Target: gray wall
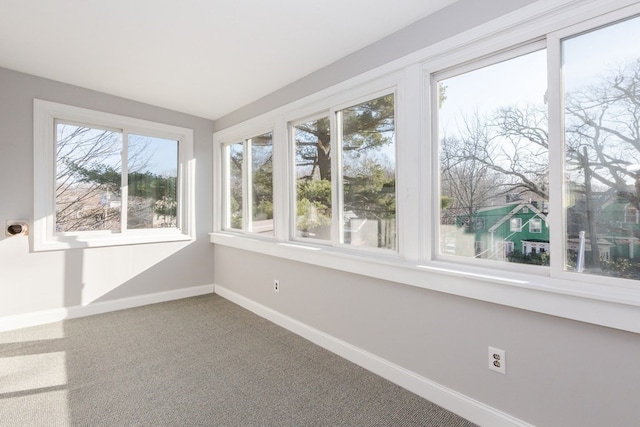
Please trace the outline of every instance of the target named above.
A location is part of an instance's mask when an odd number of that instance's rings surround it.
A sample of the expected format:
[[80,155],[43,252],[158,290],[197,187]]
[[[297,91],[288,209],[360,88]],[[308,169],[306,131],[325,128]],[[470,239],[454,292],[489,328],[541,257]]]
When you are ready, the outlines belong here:
[[[640,338],[635,334],[511,308],[323,268],[225,247],[215,246],[215,264],[224,267],[215,269],[215,282],[243,296],[490,406],[537,426],[636,426],[640,417],[639,397],[640,393]],[[507,375],[496,374],[487,368],[487,349],[489,345],[507,350]],[[274,277],[280,280],[280,292],[276,293],[272,289]]]
[[[215,283],[317,329],[381,357],[445,386],[532,424],[542,426],[637,426],[640,419],[640,362],[640,337],[635,334],[379,280],[216,245],[214,262],[219,266],[214,273]],[[276,92],[216,121],[217,131],[310,94],[493,18],[533,2],[525,0],[463,0],[448,8]],[[508,356],[508,374],[503,376],[487,369],[487,349],[489,345],[505,349]],[[280,279],[281,289],[276,295],[271,288],[274,277]]]
[[[212,121],[187,115],[0,68],[0,223],[2,230],[0,237],[0,317],[29,313],[96,302],[211,284],[213,271],[211,260],[212,250],[207,234],[211,227],[212,199]],[[197,241],[188,243],[169,243],[32,253],[27,237],[4,237],[4,227],[6,219],[27,219],[33,224],[33,98],[42,99],[117,114],[190,128],[194,130],[194,150],[196,158],[196,209]]]

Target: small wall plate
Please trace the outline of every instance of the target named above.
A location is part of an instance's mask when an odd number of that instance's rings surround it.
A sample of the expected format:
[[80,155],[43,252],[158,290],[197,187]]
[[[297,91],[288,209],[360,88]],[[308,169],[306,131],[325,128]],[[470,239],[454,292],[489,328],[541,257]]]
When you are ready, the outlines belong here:
[[18,236],[25,236],[29,234],[29,226],[28,220],[7,220],[5,224],[5,235],[9,237]]

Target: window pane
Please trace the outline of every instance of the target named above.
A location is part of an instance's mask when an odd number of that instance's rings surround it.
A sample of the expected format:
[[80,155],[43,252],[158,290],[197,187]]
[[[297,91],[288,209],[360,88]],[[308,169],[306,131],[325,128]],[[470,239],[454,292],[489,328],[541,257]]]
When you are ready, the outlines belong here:
[[230,193],[228,198],[230,205],[228,209],[230,224],[230,228],[235,229],[242,229],[243,225],[243,162],[244,142],[229,145],[230,166],[229,177],[230,182],[229,189]]
[[178,141],[132,134],[128,134],[128,185],[127,228],[132,229],[177,227],[177,179],[178,157]]
[[565,40],[562,42],[565,110],[565,192],[566,250],[565,270],[636,279],[640,279],[640,233],[636,213],[640,205],[640,51],[637,42],[640,38],[640,18],[635,18]]
[[55,197],[56,215],[55,232],[66,232],[108,230],[118,233],[121,229],[120,219],[121,197],[121,163],[122,133],[113,131],[61,123],[56,123],[56,190]]
[[[440,253],[474,258],[548,265],[549,230],[547,225],[548,203],[548,154],[546,93],[546,53],[544,49],[439,81],[440,197]],[[541,222],[541,230],[533,232],[529,225],[532,220]],[[532,243],[545,249],[542,256],[539,250],[532,251]]]
[[395,141],[394,95],[390,94],[343,110],[338,113],[342,139],[343,193],[344,210],[343,215],[344,227],[343,242],[352,245],[396,250]]
[[272,133],[267,133],[250,139],[252,165],[251,170],[252,198],[251,202],[252,210],[252,232],[273,236],[274,233],[273,216],[273,192],[272,169]]
[[331,147],[329,123],[329,117],[319,119],[306,122],[294,127],[295,150],[296,156],[296,236],[327,240],[331,240],[331,216],[332,202],[331,179]]

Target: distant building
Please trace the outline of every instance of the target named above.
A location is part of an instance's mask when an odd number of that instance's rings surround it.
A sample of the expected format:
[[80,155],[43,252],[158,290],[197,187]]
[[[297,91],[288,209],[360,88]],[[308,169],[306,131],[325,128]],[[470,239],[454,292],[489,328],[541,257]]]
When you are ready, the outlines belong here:
[[517,201],[500,206],[491,207],[478,210],[473,219],[473,227],[469,228],[474,235],[474,248],[476,257],[490,259],[505,260],[510,253],[517,252],[527,255],[533,253],[549,253],[549,230],[546,213],[538,207],[538,203],[533,202]]

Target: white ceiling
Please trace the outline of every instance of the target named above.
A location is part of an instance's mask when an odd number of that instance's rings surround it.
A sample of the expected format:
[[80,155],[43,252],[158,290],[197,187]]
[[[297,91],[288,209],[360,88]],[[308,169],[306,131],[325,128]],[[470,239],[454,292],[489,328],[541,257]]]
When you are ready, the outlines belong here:
[[216,119],[369,44],[450,4],[456,0],[96,0],[0,0],[0,67],[11,69],[211,119]]

